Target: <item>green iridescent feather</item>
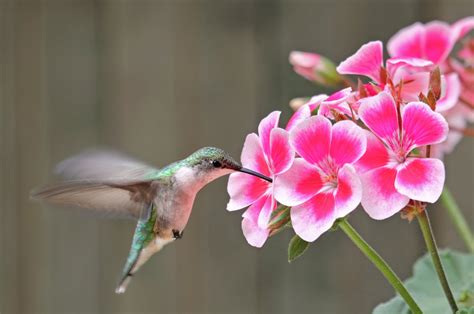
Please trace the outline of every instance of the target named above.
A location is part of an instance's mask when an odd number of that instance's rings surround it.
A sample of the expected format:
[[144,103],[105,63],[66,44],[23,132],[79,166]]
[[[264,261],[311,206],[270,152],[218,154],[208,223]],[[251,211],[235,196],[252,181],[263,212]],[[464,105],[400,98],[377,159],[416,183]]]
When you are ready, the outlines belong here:
[[122,275],[122,281],[129,275],[138,259],[142,249],[146,247],[154,238],[153,230],[157,217],[157,211],[155,206],[153,203],[148,219],[139,219],[136,227],[131,247]]

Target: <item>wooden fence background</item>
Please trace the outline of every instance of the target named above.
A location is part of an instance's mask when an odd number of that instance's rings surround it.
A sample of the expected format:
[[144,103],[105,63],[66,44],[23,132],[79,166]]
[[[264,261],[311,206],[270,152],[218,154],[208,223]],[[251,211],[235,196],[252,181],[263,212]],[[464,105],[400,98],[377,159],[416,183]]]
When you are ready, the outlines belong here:
[[[419,20],[443,19],[450,22],[474,12],[470,0],[397,1],[383,0],[306,1],[222,0],[98,0],[56,1],[0,0],[0,313],[368,313],[378,303],[392,297],[393,290],[341,232],[328,233],[315,243],[304,257],[290,265],[286,259],[287,244],[292,234],[286,232],[271,239],[261,251],[247,245],[240,231],[240,213],[226,213],[226,180],[222,179],[205,189],[199,196],[184,238],[151,260],[136,277],[125,295],[114,295],[114,287],[128,251],[134,224],[128,221],[105,221],[40,206],[27,198],[30,189],[47,181],[56,162],[87,147],[100,144],[115,147],[159,166],[180,158],[200,147],[210,145],[221,147],[238,157],[246,134],[255,130],[260,119],[272,110],[283,110],[285,119],[289,117],[288,101],[293,97],[311,95],[320,91],[293,73],[287,62],[288,53],[293,49],[317,51],[339,61],[351,54],[362,44],[373,39],[387,40],[398,29]],[[417,224],[408,224],[397,217],[381,222],[372,221],[359,209],[350,220],[404,278],[410,275],[412,262],[425,251]],[[447,162],[448,182],[472,224],[473,220],[473,141],[465,140]],[[462,247],[442,208],[434,206],[432,216],[440,246]]]

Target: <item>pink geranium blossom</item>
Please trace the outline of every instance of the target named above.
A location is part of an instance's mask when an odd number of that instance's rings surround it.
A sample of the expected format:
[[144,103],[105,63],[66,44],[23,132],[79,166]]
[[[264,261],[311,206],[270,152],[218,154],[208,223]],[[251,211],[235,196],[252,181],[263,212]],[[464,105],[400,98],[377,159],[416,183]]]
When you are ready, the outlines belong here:
[[[433,69],[433,62],[417,58],[393,58],[386,61],[386,71],[384,71],[383,62],[383,44],[379,41],[372,41],[364,45],[354,54],[339,64],[337,71],[341,74],[349,74],[366,76],[370,78],[383,90],[387,83],[387,79],[391,79],[392,83],[396,85],[403,81],[403,87],[401,92],[401,96],[404,100],[409,101],[418,100],[418,96],[420,92],[424,94],[428,93],[430,73],[429,70]],[[386,73],[387,77],[382,73]]]
[[445,171],[443,163],[439,160],[434,158],[423,158],[415,157],[412,153],[413,149],[442,142],[446,139],[448,128],[447,122],[440,114],[432,111],[429,106],[421,102],[410,102],[401,108],[400,119],[397,110],[397,106],[392,96],[385,91],[375,96],[363,99],[359,111],[360,118],[373,133],[367,132],[367,151],[357,164],[364,188],[362,199],[362,205],[368,214],[375,219],[386,219],[405,207],[410,199],[433,203],[439,198],[443,188],[445,177]]
[[416,58],[429,60],[435,64],[440,65],[447,59],[454,46],[457,41],[467,34],[470,30],[474,29],[474,17],[467,17],[458,21],[452,25],[439,21],[434,21],[424,24],[418,22],[404,28],[397,32],[388,42],[387,49],[391,57],[402,58]]
[[449,24],[438,21],[433,21],[424,25],[418,22],[402,29],[398,32],[388,41],[387,50],[392,57],[403,58],[417,58],[429,60],[435,64],[440,64],[445,61],[454,46],[458,36],[452,30]]
[[436,21],[426,24],[416,23],[401,30],[390,39],[388,45],[389,54],[393,57],[415,57],[429,60],[440,66],[443,73],[442,96],[437,102],[436,111],[442,112],[451,127],[446,141],[434,146],[432,150],[432,156],[442,158],[445,153],[450,153],[463,136],[460,130],[466,127],[468,122],[472,120],[474,105],[474,75],[472,59],[474,48],[473,39],[467,38],[463,39],[465,46],[458,52],[458,56],[461,61],[449,56],[456,42],[460,40],[474,28],[474,17],[467,17],[456,22],[450,26],[445,23]]
[[332,125],[328,119],[322,116],[313,116],[301,122],[290,131],[290,141],[296,152],[302,158],[296,158],[291,168],[286,172],[276,177],[274,185],[276,199],[281,203],[292,207],[291,212],[292,225],[296,233],[303,239],[307,241],[313,241],[330,228],[337,218],[344,217],[357,207],[361,199],[362,193],[362,185],[352,165],[363,155],[366,149],[366,139],[362,130],[353,121],[342,121]]
[[[245,207],[250,206],[243,215],[242,226],[243,233],[249,244],[258,247],[263,246],[269,234],[268,225],[272,211],[276,208],[277,204],[273,195],[273,184],[259,178],[242,173],[237,172],[230,175],[228,186],[228,192],[230,196],[230,200],[226,208],[230,211],[237,210]],[[245,141],[241,157],[242,165],[247,168],[258,172],[274,179],[289,169],[293,163],[295,153],[288,140],[289,135],[287,131],[278,127],[280,112],[274,111],[261,121],[258,130],[258,135],[254,133],[248,135]]]

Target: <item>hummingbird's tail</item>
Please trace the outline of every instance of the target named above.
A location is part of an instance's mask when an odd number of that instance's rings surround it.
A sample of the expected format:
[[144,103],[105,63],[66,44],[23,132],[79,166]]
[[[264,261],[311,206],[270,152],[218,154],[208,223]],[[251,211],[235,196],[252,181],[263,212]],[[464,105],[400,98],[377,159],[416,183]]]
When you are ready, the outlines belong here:
[[125,292],[127,287],[131,280],[132,276],[131,274],[127,275],[119,282],[119,284],[115,290],[115,293],[120,294],[121,294]]
[[118,295],[124,293],[134,274],[138,271],[140,267],[148,261],[150,257],[159,251],[168,243],[173,241],[175,239],[163,239],[156,237],[146,245],[146,247],[140,250],[134,250],[133,245],[125,266],[121,280],[119,282],[115,291]]

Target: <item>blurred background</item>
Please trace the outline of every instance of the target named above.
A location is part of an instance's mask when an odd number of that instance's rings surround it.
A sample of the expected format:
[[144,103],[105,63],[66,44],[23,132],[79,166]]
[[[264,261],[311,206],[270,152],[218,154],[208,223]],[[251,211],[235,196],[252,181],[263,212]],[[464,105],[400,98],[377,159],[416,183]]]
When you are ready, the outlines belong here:
[[[290,265],[287,261],[287,245],[293,233],[286,231],[270,239],[262,250],[249,247],[242,234],[240,213],[227,213],[226,179],[220,179],[200,193],[183,239],[167,247],[142,268],[124,295],[115,295],[114,288],[128,252],[135,224],[131,221],[95,219],[69,211],[54,210],[30,201],[28,195],[31,189],[48,181],[53,167],[58,161],[91,146],[104,145],[124,151],[152,164],[163,166],[204,146],[218,146],[239,157],[246,133],[254,132],[260,119],[273,110],[283,110],[283,121],[290,117],[289,99],[325,92],[293,73],[287,60],[290,50],[314,51],[330,57],[337,63],[353,53],[366,41],[378,39],[385,41],[399,29],[414,22],[440,19],[450,22],[474,13],[472,2],[460,0],[405,1],[375,0],[302,1],[224,0],[112,0],[44,1],[0,0],[0,313],[307,313],[369,313],[375,305],[392,297],[395,293],[379,273],[341,232],[328,233],[312,245],[305,255]],[[371,220],[361,209],[351,215],[350,221],[393,267],[402,278],[410,277],[412,263],[426,251],[417,224],[401,220],[398,215],[381,222]],[[472,225],[473,221],[473,139],[465,139],[447,161],[447,182]],[[436,205],[431,207],[433,226],[440,246],[464,249],[443,208]]]

